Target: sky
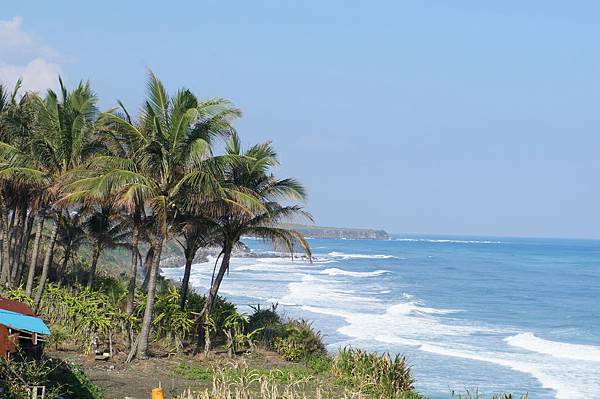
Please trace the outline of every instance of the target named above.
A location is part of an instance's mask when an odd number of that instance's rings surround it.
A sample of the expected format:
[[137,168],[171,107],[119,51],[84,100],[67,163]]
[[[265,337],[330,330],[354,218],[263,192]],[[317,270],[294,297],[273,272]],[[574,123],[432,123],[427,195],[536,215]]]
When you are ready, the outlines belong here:
[[600,1],[505,0],[500,2],[455,0],[389,1],[156,1],[48,2],[24,1],[3,2],[0,12],[0,79],[11,84],[22,75],[26,89],[41,90],[56,86],[59,72],[70,87],[88,78],[106,110],[120,101],[137,110],[143,97],[146,72],[150,67],[172,92],[185,85],[200,97],[223,97],[231,100],[245,112],[236,125],[245,145],[272,139],[281,157],[278,176],[295,176],[307,186],[310,198],[306,205],[319,225],[383,228],[392,233],[591,238],[600,238]]

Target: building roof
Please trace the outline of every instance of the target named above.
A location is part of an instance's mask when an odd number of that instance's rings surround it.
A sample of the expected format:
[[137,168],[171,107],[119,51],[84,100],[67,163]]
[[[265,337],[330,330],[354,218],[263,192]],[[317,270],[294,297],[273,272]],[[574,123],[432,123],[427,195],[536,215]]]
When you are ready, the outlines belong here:
[[46,335],[50,335],[50,331],[42,319],[35,317],[18,313],[3,309],[0,309],[0,324],[15,330],[24,331]]
[[2,298],[0,298],[0,309],[2,309],[21,314],[31,316],[36,316],[32,309],[28,306],[21,302],[11,300]]

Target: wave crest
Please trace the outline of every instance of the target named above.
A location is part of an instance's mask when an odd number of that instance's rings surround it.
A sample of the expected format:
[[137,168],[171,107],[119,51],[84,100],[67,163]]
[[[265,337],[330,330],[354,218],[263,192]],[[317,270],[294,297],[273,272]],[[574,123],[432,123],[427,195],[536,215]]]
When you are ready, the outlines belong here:
[[600,362],[600,347],[588,345],[574,344],[546,340],[538,337],[532,333],[528,332],[510,336],[504,339],[509,345],[558,358],[577,360]]
[[372,255],[366,254],[350,254],[341,252],[337,252],[333,251],[335,252],[331,252],[327,255],[337,258],[340,258],[348,260],[351,259],[392,259],[397,258],[397,257],[390,255],[376,254]]
[[348,271],[337,268],[330,268],[321,271],[320,274],[325,274],[331,276],[340,276],[363,277],[371,277],[378,276],[383,274],[392,273],[387,270],[378,270],[370,272],[358,272]]

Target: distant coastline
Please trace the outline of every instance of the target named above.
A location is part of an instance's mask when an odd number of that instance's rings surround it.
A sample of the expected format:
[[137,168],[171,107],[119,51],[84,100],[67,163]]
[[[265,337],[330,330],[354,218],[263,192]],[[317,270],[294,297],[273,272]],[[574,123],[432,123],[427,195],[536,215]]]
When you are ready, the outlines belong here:
[[286,224],[285,227],[293,229],[299,232],[307,238],[345,239],[385,240],[389,240],[390,236],[386,231],[382,230],[362,228],[345,228],[337,227],[315,226],[296,224]]

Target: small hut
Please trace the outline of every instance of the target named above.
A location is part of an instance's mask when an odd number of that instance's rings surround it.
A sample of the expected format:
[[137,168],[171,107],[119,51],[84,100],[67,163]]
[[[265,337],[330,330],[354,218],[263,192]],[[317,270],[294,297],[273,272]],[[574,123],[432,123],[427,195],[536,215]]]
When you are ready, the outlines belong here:
[[43,349],[43,343],[50,332],[43,320],[36,316],[32,309],[23,303],[6,299],[0,298],[0,357],[6,358],[18,351],[22,351],[26,356],[39,357]]

